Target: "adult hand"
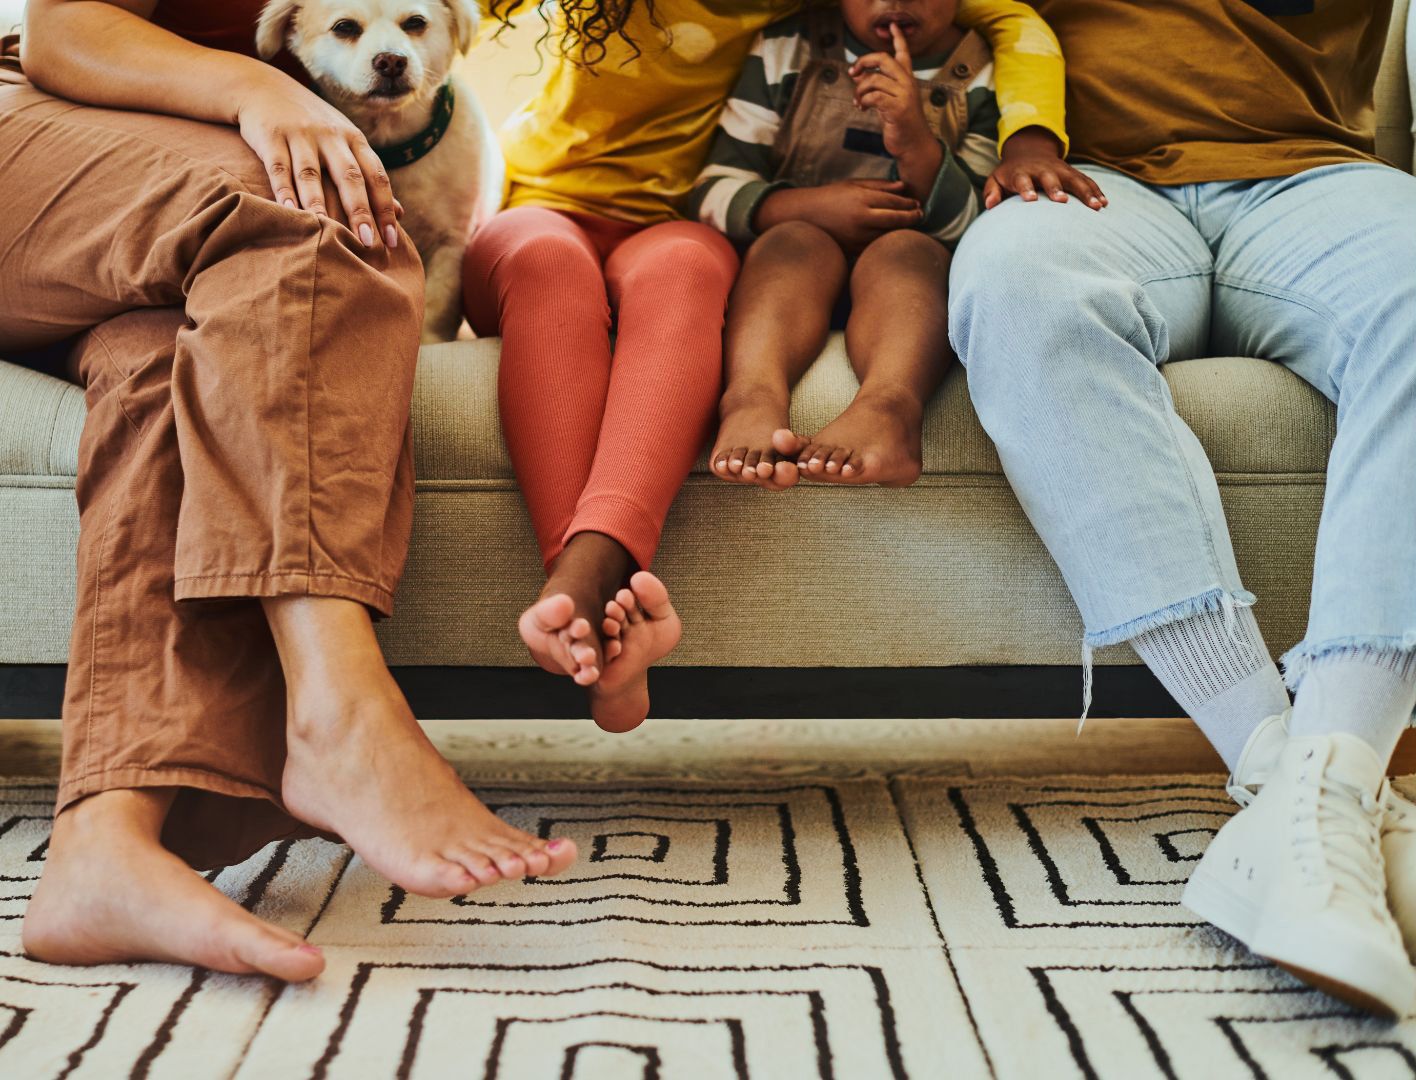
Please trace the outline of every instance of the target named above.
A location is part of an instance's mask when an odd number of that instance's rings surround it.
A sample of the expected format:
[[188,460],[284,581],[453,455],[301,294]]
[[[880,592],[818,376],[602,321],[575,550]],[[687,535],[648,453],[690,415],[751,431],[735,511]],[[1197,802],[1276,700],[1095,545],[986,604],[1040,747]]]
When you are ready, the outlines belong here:
[[293,82],[288,87],[277,85],[255,88],[237,108],[236,119],[240,133],[264,164],[277,202],[327,216],[325,178],[331,183],[347,223],[366,247],[373,247],[380,235],[389,248],[398,247],[397,219],[400,213],[386,170],[363,134],[341,111]]
[[886,232],[918,225],[922,216],[919,202],[908,195],[903,181],[862,179],[844,181],[811,188],[788,188],[774,192],[763,201],[754,218],[759,233],[788,219],[809,221],[828,233],[849,254],[856,254]]
[[1025,201],[1037,201],[1039,187],[1053,202],[1068,202],[1068,193],[1076,196],[1091,208],[1098,211],[1109,203],[1101,189],[1091,177],[1070,165],[1060,155],[1061,145],[1052,133],[1040,127],[1029,127],[1016,133],[1004,144],[1001,162],[984,184],[984,209],[992,209],[1011,194],[1017,194]]

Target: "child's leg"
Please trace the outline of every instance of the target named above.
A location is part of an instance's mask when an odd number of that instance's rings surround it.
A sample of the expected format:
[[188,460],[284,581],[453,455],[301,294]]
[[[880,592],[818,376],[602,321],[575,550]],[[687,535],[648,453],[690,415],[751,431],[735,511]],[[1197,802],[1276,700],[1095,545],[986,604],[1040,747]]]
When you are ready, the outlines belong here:
[[650,226],[620,244],[607,259],[604,272],[618,320],[615,356],[594,465],[568,530],[564,560],[591,548],[590,562],[620,570],[621,577],[602,599],[601,616],[607,602],[617,596],[628,618],[611,620],[621,648],[591,691],[592,714],[602,727],[621,731],[640,723],[648,711],[647,667],[677,644],[680,625],[661,583],[649,573],[636,573],[623,590],[625,568],[650,566],[668,510],[710,432],[721,383],[724,308],[739,264],[731,245],[717,232],[698,223],[674,222]]
[[[791,442],[788,414],[791,389],[821,352],[828,335],[832,308],[846,281],[846,258],[836,241],[815,225],[797,220],[770,228],[750,248],[729,305],[726,340],[727,386],[719,408],[720,426],[710,461],[713,472],[722,479],[759,484],[774,491],[795,484],[799,475],[794,455],[782,454],[782,448],[801,449]],[[773,448],[774,433],[782,445]]]
[[[519,207],[499,213],[475,233],[464,263],[464,298],[471,326],[479,336],[502,336],[498,391],[503,434],[548,573],[559,563],[568,526],[592,468],[610,377],[610,314],[599,247],[583,227],[565,214],[539,207]],[[550,672],[572,674],[578,682],[592,681],[602,667],[597,638],[605,599],[588,579],[575,587],[558,580],[522,618],[520,630],[535,660]],[[623,579],[622,570],[612,584],[616,589]]]
[[914,483],[921,471],[921,430],[925,406],[938,387],[952,357],[947,336],[947,293],[949,252],[936,241],[919,232],[899,229],[876,240],[861,254],[851,275],[852,313],[846,329],[847,350],[862,387],[843,414],[814,437],[797,458],[808,479],[846,483],[875,483],[898,487]]

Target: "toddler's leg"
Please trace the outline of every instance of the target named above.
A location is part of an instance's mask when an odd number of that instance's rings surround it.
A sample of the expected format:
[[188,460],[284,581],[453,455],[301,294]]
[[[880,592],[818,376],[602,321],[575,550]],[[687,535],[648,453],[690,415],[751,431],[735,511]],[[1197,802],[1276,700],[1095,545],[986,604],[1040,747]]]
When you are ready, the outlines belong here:
[[947,289],[950,252],[923,233],[901,230],[882,236],[863,251],[851,275],[852,313],[845,333],[848,352],[862,387],[847,410],[799,451],[797,460],[809,480],[906,486],[918,479],[922,468],[921,431],[925,406],[939,385],[952,357],[947,335]]
[[794,453],[802,447],[789,430],[790,389],[819,355],[828,334],[831,309],[846,280],[846,259],[837,242],[821,229],[807,222],[788,222],[769,229],[750,248],[729,303],[726,339],[727,386],[720,405],[720,428],[710,461],[713,472],[725,480],[754,483],[775,491],[794,484],[799,477]]

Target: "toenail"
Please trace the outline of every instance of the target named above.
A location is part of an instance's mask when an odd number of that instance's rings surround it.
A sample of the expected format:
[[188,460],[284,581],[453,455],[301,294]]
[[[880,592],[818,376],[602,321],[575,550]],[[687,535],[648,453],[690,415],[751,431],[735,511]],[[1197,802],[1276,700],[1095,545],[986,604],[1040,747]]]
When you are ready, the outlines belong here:
[[322,951],[317,947],[307,944],[303,944],[298,947],[300,951],[316,957],[322,957]]
[[559,839],[550,840],[546,845],[546,850],[551,851],[555,851],[559,850],[563,842]]

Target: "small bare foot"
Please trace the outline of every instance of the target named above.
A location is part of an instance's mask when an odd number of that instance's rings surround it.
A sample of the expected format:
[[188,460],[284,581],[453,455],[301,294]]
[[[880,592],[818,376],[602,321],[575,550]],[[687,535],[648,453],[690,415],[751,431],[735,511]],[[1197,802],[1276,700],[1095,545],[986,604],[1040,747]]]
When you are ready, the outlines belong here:
[[380,665],[357,683],[292,688],[287,727],[287,757],[282,788],[287,809],[301,820],[342,837],[372,868],[410,892],[438,898],[464,894],[504,879],[556,875],[576,859],[575,845],[566,839],[543,840],[506,824],[475,798],[423,733],[386,670]]
[[596,684],[590,688],[591,712],[596,724],[608,732],[626,732],[641,724],[650,710],[647,669],[677,646],[682,634],[681,621],[670,601],[667,589],[653,574],[641,570],[632,577],[629,588],[621,590],[606,606],[603,627],[607,640],[622,646]]
[[784,395],[769,391],[738,391],[729,386],[720,406],[721,421],[714,449],[710,457],[710,467],[715,475],[730,482],[753,484],[769,490],[782,490],[795,484],[799,477],[794,453],[784,458],[775,446],[774,434],[787,427],[789,399]]
[[803,479],[822,482],[908,486],[918,479],[922,470],[922,437],[923,405],[912,396],[862,389],[841,415],[813,438],[796,456]]
[[578,613],[577,605],[570,595],[561,592],[543,596],[521,615],[518,625],[519,633],[537,664],[551,673],[571,675],[578,685],[589,685],[599,677],[599,659],[595,650],[589,620]]
[[570,675],[579,686],[590,686],[601,676],[608,654],[597,628],[603,619],[604,605],[622,585],[633,563],[627,551],[616,541],[601,533],[586,532],[573,535],[555,562],[540,599],[523,613],[518,628],[532,655],[541,666],[552,673]]
[[240,974],[260,973],[293,983],[319,976],[325,965],[320,951],[296,934],[262,921],[225,896],[164,847],[158,839],[171,797],[170,791],[156,790],[115,790],[97,794],[67,809],[55,822],[44,870],[25,914],[22,935],[25,952],[36,960],[69,966],[141,961],[176,963]]

